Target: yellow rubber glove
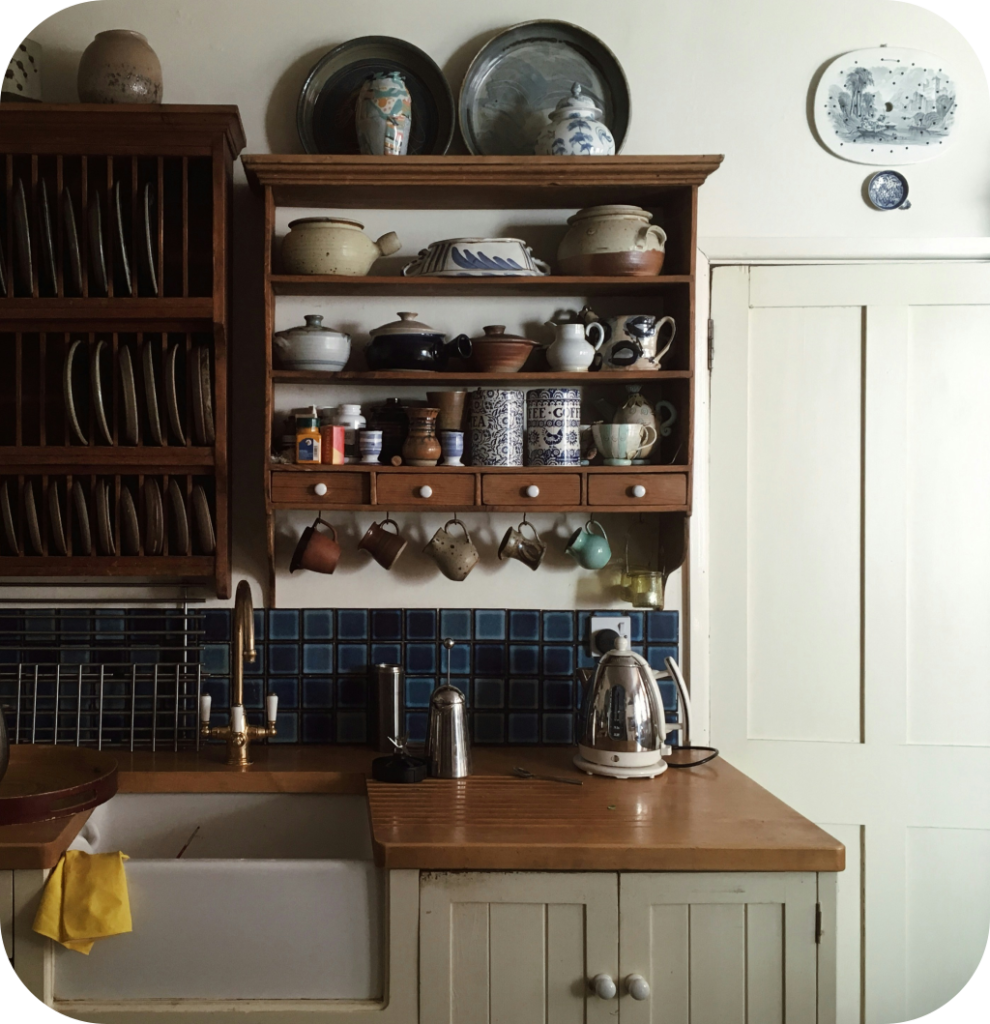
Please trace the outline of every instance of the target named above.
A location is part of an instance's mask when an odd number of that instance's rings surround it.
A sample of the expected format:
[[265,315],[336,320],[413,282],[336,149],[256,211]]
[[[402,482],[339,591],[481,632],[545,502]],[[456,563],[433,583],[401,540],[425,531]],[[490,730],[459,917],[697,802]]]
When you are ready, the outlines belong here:
[[33,930],[62,944],[67,948],[89,955],[95,940],[132,931],[132,925],[124,863],[128,859],[123,853],[89,854],[79,851],[67,851],[53,870],[46,884],[33,925]]

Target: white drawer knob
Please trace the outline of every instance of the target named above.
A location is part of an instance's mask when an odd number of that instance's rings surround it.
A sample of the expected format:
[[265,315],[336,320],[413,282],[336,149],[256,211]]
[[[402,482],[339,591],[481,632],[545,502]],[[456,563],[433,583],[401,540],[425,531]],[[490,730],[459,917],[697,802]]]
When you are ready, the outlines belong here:
[[634,498],[642,498],[646,496],[646,486],[638,484],[631,487],[631,493]]
[[530,485],[525,488],[525,495],[530,498],[535,498],[539,496],[540,490],[538,486],[534,485]]
[[418,495],[419,497],[427,499],[431,497],[433,493],[433,488],[429,485],[422,485],[418,490]]
[[635,974],[627,977],[627,986],[629,993],[634,1000],[641,1001],[648,999],[650,995],[650,987],[647,981],[641,975]]
[[615,983],[611,977],[604,973],[597,975],[591,983],[596,994],[600,999],[609,1000],[615,998],[617,991]]
[[328,491],[328,486],[324,483],[321,482],[314,485],[313,491],[316,495],[321,497],[326,495]]

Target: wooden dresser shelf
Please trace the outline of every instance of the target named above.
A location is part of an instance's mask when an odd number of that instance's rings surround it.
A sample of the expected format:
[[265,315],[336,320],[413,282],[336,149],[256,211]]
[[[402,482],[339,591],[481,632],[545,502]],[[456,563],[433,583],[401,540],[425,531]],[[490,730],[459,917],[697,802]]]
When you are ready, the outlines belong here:
[[284,384],[326,386],[331,385],[390,385],[404,387],[432,387],[438,385],[467,387],[497,384],[501,385],[558,386],[563,383],[581,385],[617,385],[654,383],[665,380],[690,379],[692,375],[688,370],[667,370],[644,372],[560,372],[547,369],[540,371],[522,371],[515,373],[492,373],[449,371],[352,371],[335,372],[324,371],[272,370],[271,377],[273,383]]

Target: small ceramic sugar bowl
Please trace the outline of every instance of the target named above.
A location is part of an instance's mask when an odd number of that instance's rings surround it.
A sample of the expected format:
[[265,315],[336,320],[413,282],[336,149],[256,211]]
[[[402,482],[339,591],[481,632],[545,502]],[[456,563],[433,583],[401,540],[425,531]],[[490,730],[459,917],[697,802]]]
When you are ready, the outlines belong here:
[[580,84],[576,83],[572,87],[571,96],[560,101],[553,112],[549,115],[551,123],[540,133],[535,148],[535,155],[547,155],[566,156],[572,155],[601,156],[615,154],[615,144],[613,136],[601,119],[603,113],[591,96],[584,95]]

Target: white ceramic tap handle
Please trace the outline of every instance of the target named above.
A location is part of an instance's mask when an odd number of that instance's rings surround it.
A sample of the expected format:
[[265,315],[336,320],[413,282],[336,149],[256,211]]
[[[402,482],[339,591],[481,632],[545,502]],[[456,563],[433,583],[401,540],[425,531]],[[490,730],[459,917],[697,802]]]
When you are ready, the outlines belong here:
[[627,989],[632,998],[638,1001],[642,1001],[648,999],[650,995],[650,986],[643,976],[634,973],[627,978]]
[[645,486],[641,484],[636,484],[631,489],[632,496],[636,498],[641,498],[645,497],[647,492]]
[[433,488],[429,485],[422,485],[418,490],[418,496],[427,499],[431,497],[433,493]]
[[241,705],[231,707],[230,727],[233,733],[244,733],[246,724],[244,707]]
[[269,694],[266,699],[267,711],[267,719],[268,723],[273,724],[276,722],[277,716],[278,698],[277,694]]
[[530,498],[537,498],[540,493],[540,488],[536,485],[528,485],[525,490],[525,495]]
[[208,724],[210,720],[212,698],[210,694],[202,693],[200,699],[200,721],[204,724]]
[[616,985],[614,981],[609,975],[603,973],[597,975],[592,981],[592,986],[596,994],[600,999],[609,1000],[615,998],[617,991]]
[[313,490],[314,494],[320,497],[325,496],[328,491],[328,486],[324,483],[321,482],[314,485]]

